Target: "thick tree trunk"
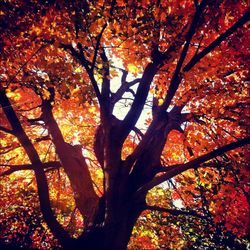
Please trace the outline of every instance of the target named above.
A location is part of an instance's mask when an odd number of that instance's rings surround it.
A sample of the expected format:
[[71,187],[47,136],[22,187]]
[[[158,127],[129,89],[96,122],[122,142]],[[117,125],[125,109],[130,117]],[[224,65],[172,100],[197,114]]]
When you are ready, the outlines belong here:
[[75,242],[74,249],[81,250],[79,249],[90,250],[126,250],[130,239],[132,231],[138,217],[143,209],[142,208],[141,204],[136,203],[130,200],[126,205],[120,207],[119,213],[119,217],[115,222],[114,220],[109,224],[94,225],[90,228]]

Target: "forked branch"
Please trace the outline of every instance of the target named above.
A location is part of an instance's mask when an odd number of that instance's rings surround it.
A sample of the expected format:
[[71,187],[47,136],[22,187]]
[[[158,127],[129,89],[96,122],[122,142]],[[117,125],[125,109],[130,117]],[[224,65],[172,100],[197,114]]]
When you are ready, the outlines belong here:
[[188,50],[193,36],[194,35],[199,22],[201,16],[206,6],[207,2],[206,0],[203,0],[197,8],[191,24],[187,34],[186,37],[186,41],[182,51],[180,57],[176,66],[176,68],[171,80],[170,85],[168,89],[166,97],[165,96],[164,102],[161,109],[166,110],[169,106],[179,86],[181,81],[180,72],[184,61],[187,55]]
[[90,80],[95,92],[97,98],[100,104],[102,103],[102,97],[96,80],[94,76],[93,72],[89,66],[90,62],[85,58],[83,49],[81,44],[79,42],[78,45],[79,53],[72,45],[68,44],[61,44],[61,47],[65,49],[66,50],[68,50],[73,57],[78,60],[78,61],[85,69],[86,70]]
[[143,186],[137,191],[137,195],[144,195],[151,189],[155,186],[156,186],[172,178],[185,171],[189,169],[196,168],[198,168],[201,164],[206,162],[231,150],[250,144],[250,137],[248,137],[243,139],[226,145],[218,148],[214,150],[213,151],[199,157],[184,164],[179,164],[171,166],[169,166],[169,171],[159,176],[154,177],[152,181],[149,182]]

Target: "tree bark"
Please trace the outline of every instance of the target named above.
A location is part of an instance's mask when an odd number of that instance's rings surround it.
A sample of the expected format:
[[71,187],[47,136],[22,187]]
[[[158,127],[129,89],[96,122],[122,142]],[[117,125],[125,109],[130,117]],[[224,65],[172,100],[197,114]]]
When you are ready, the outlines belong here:
[[25,132],[7,96],[6,97],[5,89],[0,86],[0,103],[3,108],[5,114],[13,130],[15,135],[24,149],[31,163],[34,167],[34,171],[37,184],[38,194],[40,204],[40,208],[44,218],[46,222],[50,228],[52,232],[63,246],[67,246],[71,244],[71,239],[69,235],[58,222],[55,217],[51,208],[49,196],[49,192],[47,180],[45,173],[44,174],[43,164],[36,150],[31,141]]
[[95,192],[89,170],[85,159],[82,154],[81,147],[73,146],[65,142],[62,134],[53,116],[52,107],[49,101],[44,101],[42,107],[42,119],[44,120],[56,149],[56,152],[69,179],[71,183],[72,188],[74,192],[74,196],[77,206],[81,213],[84,217],[84,223],[87,227],[92,221],[97,207],[99,198]]
[[144,200],[135,200],[131,198],[125,202],[120,206],[118,211],[120,216],[118,217],[110,223],[98,224],[94,225],[86,230],[82,236],[75,242],[74,249],[95,250],[126,250],[132,233],[133,227],[140,214],[143,210],[145,208],[145,204]]

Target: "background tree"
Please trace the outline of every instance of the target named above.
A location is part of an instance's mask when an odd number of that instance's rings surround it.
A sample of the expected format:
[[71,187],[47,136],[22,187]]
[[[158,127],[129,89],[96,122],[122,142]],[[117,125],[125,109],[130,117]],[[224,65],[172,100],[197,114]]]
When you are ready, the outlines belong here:
[[1,229],[1,237],[5,241],[29,247],[52,248],[59,245],[66,249],[126,249],[129,241],[131,249],[137,249],[148,244],[148,248],[190,249],[203,248],[244,247],[249,226],[247,219],[249,204],[247,165],[247,153],[249,116],[248,111],[248,35],[249,7],[246,1],[189,1],[122,1],[23,1],[1,2],[1,79],[0,91],[1,191],[1,219],[7,227]]

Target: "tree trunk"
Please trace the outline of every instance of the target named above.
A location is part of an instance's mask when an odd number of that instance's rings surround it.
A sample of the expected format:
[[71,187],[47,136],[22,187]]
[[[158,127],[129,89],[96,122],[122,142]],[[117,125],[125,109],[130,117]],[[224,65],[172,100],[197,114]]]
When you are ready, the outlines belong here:
[[130,201],[126,205],[122,206],[119,211],[118,211],[120,215],[118,219],[110,224],[94,225],[90,228],[86,230],[84,234],[76,241],[73,249],[77,249],[78,250],[82,249],[87,250],[126,250],[132,233],[133,227],[142,210],[143,210],[141,204]]

